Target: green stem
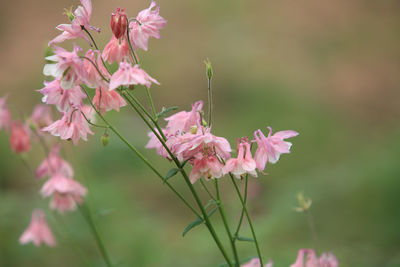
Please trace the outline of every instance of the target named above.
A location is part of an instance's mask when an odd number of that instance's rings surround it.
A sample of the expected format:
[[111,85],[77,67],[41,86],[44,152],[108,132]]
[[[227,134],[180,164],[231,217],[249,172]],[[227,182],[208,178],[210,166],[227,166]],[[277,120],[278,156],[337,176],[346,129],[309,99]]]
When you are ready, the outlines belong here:
[[[100,52],[101,52],[95,41],[93,37],[88,30],[84,27],[83,26],[83,30],[84,30],[91,40],[96,49]],[[110,74],[111,74],[107,67],[106,63],[105,62],[102,57],[101,53],[99,53],[99,55],[101,59],[103,65],[107,70]]]
[[150,89],[146,87],[145,86],[146,90],[147,96],[149,100],[153,114],[154,118],[155,121],[157,121],[158,117],[157,119],[157,115],[153,100],[152,99],[151,92],[150,94]]
[[230,241],[231,247],[234,255],[235,261],[235,265],[236,267],[240,267],[239,259],[235,242],[234,238],[231,233],[229,225],[227,221],[226,215],[224,210],[222,200],[221,198],[217,179],[214,179],[215,186],[217,197],[219,204],[218,206],[223,223]]
[[85,56],[83,56],[79,57],[88,61],[95,67],[97,71],[104,81],[109,82],[110,82],[110,80],[106,78],[105,77],[101,72],[97,65],[89,58]]
[[212,200],[213,199],[215,202],[216,200],[216,199],[209,190],[205,183],[204,183],[203,179],[199,179],[201,184]]
[[231,180],[234,186],[242,205],[243,209],[245,213],[250,227],[255,244],[258,256],[260,260],[261,266],[263,266],[263,260],[261,254],[261,253],[257,239],[253,225],[245,203],[239,189],[235,180],[235,179],[231,173],[229,173]]
[[127,24],[128,24],[127,29],[127,40],[130,48],[131,54],[133,57],[137,65],[138,63],[139,65],[139,62],[137,58],[131,43],[130,38],[129,32],[130,30],[129,23],[131,23],[127,20],[128,21]]
[[315,227],[311,213],[308,208],[307,210],[306,208],[305,212],[308,220],[308,222],[312,235],[314,247],[314,249],[317,255],[318,255],[318,247],[317,236]]
[[[236,240],[238,236],[243,220],[244,216],[244,209],[242,208],[241,214],[237,228],[234,235],[234,239]],[[247,204],[248,182],[248,174],[246,174],[245,181],[244,198],[244,202],[245,206]]]

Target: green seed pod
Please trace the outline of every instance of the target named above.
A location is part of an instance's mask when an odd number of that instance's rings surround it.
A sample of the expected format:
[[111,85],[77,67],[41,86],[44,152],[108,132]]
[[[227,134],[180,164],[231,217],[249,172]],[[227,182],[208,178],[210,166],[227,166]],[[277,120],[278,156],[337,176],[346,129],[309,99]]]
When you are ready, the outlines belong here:
[[109,138],[110,139],[108,134],[106,133],[104,133],[101,138],[101,140],[103,147],[107,146],[109,142]]

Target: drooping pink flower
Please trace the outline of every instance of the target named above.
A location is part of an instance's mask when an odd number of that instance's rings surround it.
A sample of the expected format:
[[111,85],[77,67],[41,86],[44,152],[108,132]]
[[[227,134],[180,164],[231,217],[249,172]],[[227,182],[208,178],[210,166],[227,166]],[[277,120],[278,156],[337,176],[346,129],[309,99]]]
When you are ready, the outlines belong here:
[[29,151],[31,147],[31,144],[28,129],[26,126],[19,122],[13,121],[11,124],[10,146],[15,153],[23,153]]
[[319,260],[314,251],[315,250],[307,249],[301,249],[298,251],[298,255],[295,263],[290,266],[291,267],[336,267],[338,266],[338,262],[334,255],[330,253],[329,254],[323,253]]
[[164,119],[168,122],[166,128],[169,134],[176,134],[177,132],[184,133],[189,132],[193,126],[197,126],[197,123],[200,119],[200,113],[202,110],[203,105],[203,101],[196,101],[192,106],[192,110],[188,112],[186,111],[181,111],[177,113],[166,118]]
[[319,267],[338,267],[338,261],[335,256],[331,253],[323,253],[319,259]]
[[36,246],[40,246],[43,243],[53,248],[56,244],[54,237],[50,229],[47,224],[45,216],[43,211],[39,209],[33,210],[31,222],[28,227],[21,236],[19,240],[20,244],[25,244],[31,242]]
[[39,130],[42,128],[47,126],[53,122],[51,114],[51,110],[50,106],[41,104],[37,105],[36,105],[30,118],[30,122],[34,124],[37,129]]
[[80,107],[80,111],[84,113],[87,119],[91,121],[93,123],[95,123],[96,120],[95,119],[96,112],[91,105],[84,105]]
[[43,74],[47,76],[52,76],[60,79],[60,84],[61,88],[66,89],[72,88],[76,85],[81,82],[87,82],[88,74],[85,67],[83,62],[77,53],[83,51],[80,47],[74,44],[74,48],[72,52],[69,52],[64,49],[60,47],[55,47],[55,55],[49,56],[45,59],[56,63],[44,65]]
[[258,146],[254,157],[257,164],[257,169],[263,171],[267,162],[275,163],[279,160],[280,154],[290,153],[290,149],[292,144],[289,142],[284,141],[284,139],[294,137],[298,135],[298,133],[294,131],[290,130],[282,131],[278,132],[271,136],[272,130],[270,127],[268,127],[269,131],[268,137],[265,137],[261,130],[258,130],[254,132],[255,141]]
[[[159,6],[156,7],[156,3],[153,1],[148,9],[145,9],[140,12],[139,13],[135,21],[133,21],[129,24],[130,30],[130,38],[133,47],[136,51],[139,47],[140,48],[146,51],[148,50],[148,41],[151,36],[158,39],[162,37],[161,36],[159,30],[166,25],[166,20],[159,15]],[[152,10],[155,6],[155,10]]]
[[114,62],[120,63],[121,62],[125,59],[129,57],[129,48],[127,40],[124,38],[118,39],[113,35],[108,43],[105,47],[102,53],[102,55],[103,59],[107,61],[110,65]]
[[120,96],[118,92],[114,91],[111,91],[100,87],[96,89],[96,93],[94,97],[93,98],[93,103],[96,107],[98,110],[100,107],[100,113],[104,115],[106,111],[112,110],[113,109],[117,111],[119,111],[121,107],[126,106],[126,101]]
[[[149,140],[145,147],[145,148],[150,149],[156,149],[157,153],[158,154],[163,157],[166,158],[170,159],[169,155],[167,151],[159,140],[153,132],[149,132],[148,134]],[[162,130],[165,136],[166,135],[169,133],[164,129],[162,129]],[[160,132],[156,129],[154,130],[158,133]],[[168,144],[167,145],[168,147]]]
[[7,96],[4,96],[0,98],[0,130],[4,129],[7,131],[10,125],[11,119],[11,114],[6,104]]
[[88,29],[94,30],[99,32],[100,29],[90,25],[90,21],[92,10],[92,5],[91,0],[81,0],[82,6],[78,6],[76,10],[71,14],[73,18],[71,24],[61,24],[56,27],[58,30],[63,31],[62,33],[49,42],[49,46],[54,45],[52,44],[60,43],[66,40],[74,39],[80,37],[86,40],[90,44],[91,44],[89,39],[83,31],[83,28]]
[[123,37],[126,32],[127,28],[127,17],[125,13],[125,9],[124,8],[122,9],[118,7],[115,12],[111,14],[111,20],[110,25],[115,38],[119,39],[119,38]]
[[[242,267],[261,267],[261,264],[259,258],[254,258],[247,263],[243,265],[240,266]],[[265,267],[273,267],[273,263],[270,259],[268,263],[263,266]]]
[[44,82],[45,87],[37,91],[43,94],[42,102],[49,104],[56,105],[57,109],[64,112],[69,111],[73,107],[82,105],[82,100],[87,97],[82,91],[79,86],[75,86],[69,89],[65,89],[61,88],[60,81],[58,78],[50,82]]
[[[86,85],[92,88],[95,88],[101,86],[106,86],[108,85],[107,81],[106,81],[102,78],[105,77],[109,78],[110,76],[107,69],[105,67],[102,62],[100,52],[97,50],[93,50],[89,49],[86,53],[85,56],[84,65],[88,74],[88,77],[86,81]],[[101,73],[98,72],[100,71]]]
[[55,192],[50,202],[50,208],[53,210],[57,210],[61,213],[63,213],[67,211],[72,211],[76,210],[77,204],[81,204],[83,201],[82,197],[80,195],[68,194],[61,194],[57,192]]
[[255,177],[257,177],[256,167],[256,163],[252,156],[250,148],[250,143],[246,140],[242,140],[241,143],[239,139],[237,142],[238,154],[237,158],[231,158],[227,160],[225,165],[223,169],[223,173],[224,175],[230,172],[238,179],[242,178],[244,174],[248,173]]
[[91,131],[87,122],[81,113],[80,107],[75,109],[68,112],[63,112],[63,117],[59,120],[56,121],[50,125],[42,129],[43,131],[47,131],[54,136],[59,136],[62,140],[66,140],[71,139],[76,146],[80,138],[86,141],[87,139],[87,134],[93,134],[93,132]]
[[62,174],[56,173],[43,185],[40,191],[43,197],[48,197],[53,195],[56,193],[63,195],[69,195],[81,197],[85,196],[87,192],[87,189],[82,185],[71,177],[66,177]]
[[50,176],[53,174],[58,173],[66,177],[73,177],[74,173],[72,168],[70,164],[66,161],[60,157],[59,152],[60,154],[60,146],[61,145],[57,144],[52,147],[52,148],[47,158],[42,161],[42,162],[36,170],[35,174],[37,178],[42,178],[46,176]]
[[207,179],[218,178],[222,177],[222,172],[223,164],[213,155],[209,156],[206,156],[199,159],[194,159],[193,163],[193,167],[189,177],[192,184],[194,183],[202,176]]
[[113,90],[122,85],[128,86],[131,85],[136,85],[141,84],[150,89],[151,83],[159,84],[158,81],[153,78],[149,75],[137,65],[133,66],[129,63],[125,62],[121,62],[118,70],[111,76],[109,90]]

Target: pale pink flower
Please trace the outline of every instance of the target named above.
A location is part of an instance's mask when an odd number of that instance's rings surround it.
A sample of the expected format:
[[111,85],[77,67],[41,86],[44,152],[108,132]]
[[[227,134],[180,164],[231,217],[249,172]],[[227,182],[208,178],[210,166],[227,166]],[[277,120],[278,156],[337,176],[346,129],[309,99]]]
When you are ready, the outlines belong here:
[[90,25],[90,19],[92,11],[92,5],[91,0],[81,0],[82,6],[78,6],[76,10],[72,13],[74,17],[71,24],[61,24],[56,27],[58,30],[63,31],[61,34],[49,42],[49,46],[56,43],[60,43],[66,40],[74,39],[80,37],[86,40],[91,45],[90,41],[83,31],[83,28],[94,30],[99,32],[99,29]]
[[100,87],[96,89],[96,93],[94,97],[93,98],[93,103],[99,110],[99,103],[100,105],[100,110],[101,114],[105,115],[105,112],[113,109],[117,111],[119,111],[121,107],[126,106],[126,101],[120,96],[118,92],[114,91],[111,91]]
[[62,174],[56,173],[49,179],[46,182],[42,187],[40,191],[43,197],[48,197],[56,193],[63,194],[68,194],[80,196],[85,196],[87,192],[86,188],[83,186],[78,182],[72,178],[70,177],[66,177]]
[[33,211],[31,221],[28,227],[19,239],[20,244],[25,244],[31,242],[33,242],[34,245],[39,246],[43,243],[51,247],[55,246],[56,242],[52,233],[50,229],[47,224],[45,216],[42,210],[38,209]]
[[[242,267],[261,267],[261,264],[259,258],[254,258],[247,263],[243,265],[240,266]],[[273,267],[273,263],[270,259],[268,263],[263,266],[265,267]]]
[[[91,60],[84,59],[84,65],[88,74],[88,76],[86,82],[85,82],[88,87],[95,88],[101,86],[107,86],[107,82],[104,80],[102,76],[107,77],[109,77],[109,74],[107,70],[104,66],[101,60],[101,56],[99,51],[97,50],[92,50],[90,49],[86,52],[85,57]],[[101,74],[99,72],[100,70]]]
[[93,123],[95,123],[96,119],[96,112],[91,105],[84,105],[80,107],[81,112],[83,112],[85,114],[86,118],[90,120]]
[[241,143],[238,139],[237,144],[238,150],[238,154],[237,158],[231,158],[227,160],[223,169],[223,173],[224,175],[230,172],[238,179],[242,178],[244,174],[248,173],[255,177],[257,177],[256,167],[256,163],[252,156],[250,148],[250,143],[246,140],[242,140]]
[[319,267],[338,267],[339,264],[338,261],[335,256],[331,253],[323,253],[319,259]]
[[51,114],[51,110],[50,106],[41,104],[37,105],[36,105],[30,118],[30,122],[33,123],[38,130],[40,133],[40,129],[47,126],[53,122]]
[[193,167],[189,177],[192,184],[194,183],[202,176],[207,179],[218,178],[222,177],[222,172],[223,164],[213,155],[209,156],[206,156],[199,159],[194,159],[193,163]]
[[118,7],[115,12],[111,14],[111,20],[110,25],[113,33],[116,38],[118,39],[122,37],[123,37],[126,32],[127,28],[127,17],[125,13],[125,9],[123,8],[122,10]]
[[53,174],[58,173],[66,177],[73,177],[74,173],[72,168],[70,164],[66,161],[60,157],[59,152],[60,154],[60,146],[61,145],[57,144],[52,147],[52,148],[47,158],[42,161],[42,162],[36,170],[35,174],[37,178],[42,178],[46,176],[50,176]]
[[336,267],[338,266],[338,262],[334,255],[330,253],[329,254],[323,253],[319,260],[314,251],[310,249],[302,249],[298,251],[298,255],[295,263],[290,266],[291,267]]
[[[162,37],[161,36],[159,30],[166,25],[166,20],[159,15],[159,6],[156,7],[156,3],[153,1],[148,9],[145,9],[140,12],[139,13],[135,21],[133,21],[129,24],[130,30],[130,38],[133,47],[136,51],[139,47],[140,48],[146,51],[148,50],[148,41],[151,36],[158,39]],[[155,6],[155,10],[152,10]]]
[[31,147],[31,144],[28,129],[26,126],[19,122],[15,121],[11,123],[10,148],[16,153],[23,153],[29,151]]
[[153,78],[149,75],[136,64],[133,68],[130,63],[126,62],[121,62],[118,70],[111,76],[109,89],[112,90],[122,85],[128,86],[131,85],[136,85],[141,84],[150,89],[151,83],[159,84],[158,81]]
[[67,140],[71,139],[76,146],[80,138],[86,141],[87,139],[87,134],[93,134],[93,132],[91,131],[87,122],[81,113],[81,109],[78,108],[65,113],[64,111],[62,119],[56,121],[50,125],[41,130],[48,132],[54,136],[59,136],[63,140]]
[[200,113],[202,110],[203,105],[203,101],[196,101],[192,106],[192,110],[188,112],[186,111],[182,111],[168,117],[164,119],[168,122],[166,128],[167,132],[171,134],[175,134],[178,132],[182,133],[189,132],[193,126],[197,126],[197,123],[200,119]]
[[[148,134],[149,140],[145,147],[145,148],[150,149],[156,149],[157,153],[158,154],[163,157],[166,158],[170,158],[168,153],[162,144],[153,132],[149,132]],[[162,130],[165,136],[166,135],[168,134],[166,130],[164,129],[162,129]],[[168,142],[169,138],[167,137],[167,145],[169,148],[169,144]],[[156,129],[154,130],[158,133],[160,132]]]
[[61,194],[57,192],[53,195],[53,196],[50,202],[50,208],[54,210],[58,210],[60,213],[64,213],[66,211],[73,211],[77,208],[77,204],[81,204],[83,201],[82,197],[78,195],[68,194]]
[[79,86],[75,86],[69,89],[63,89],[60,84],[60,79],[56,79],[50,82],[44,82],[45,87],[37,91],[43,94],[42,102],[55,105],[59,111],[64,111],[64,112],[68,111],[73,107],[82,105],[82,99],[86,98],[86,94],[84,94]]
[[108,44],[105,47],[102,53],[102,55],[103,59],[107,61],[110,65],[114,62],[120,63],[121,62],[125,59],[129,57],[129,48],[127,40],[124,38],[118,39],[113,35],[110,40]]
[[263,171],[267,162],[275,163],[279,160],[280,154],[290,153],[290,149],[292,144],[289,142],[284,141],[284,139],[294,137],[298,135],[298,133],[294,131],[290,130],[282,131],[278,132],[271,136],[272,130],[269,126],[269,133],[266,138],[260,129],[254,132],[255,141],[258,145],[254,158],[257,164],[257,169]]
[[82,82],[86,82],[88,75],[83,62],[77,53],[83,51],[80,47],[74,44],[74,48],[72,52],[69,52],[64,49],[60,47],[55,47],[55,55],[49,56],[45,59],[56,63],[44,65],[43,74],[47,76],[52,76],[60,79],[61,88],[65,89],[69,89],[78,84]]
[[7,131],[10,125],[11,119],[11,114],[6,104],[7,96],[4,96],[0,98],[0,130],[4,128]]

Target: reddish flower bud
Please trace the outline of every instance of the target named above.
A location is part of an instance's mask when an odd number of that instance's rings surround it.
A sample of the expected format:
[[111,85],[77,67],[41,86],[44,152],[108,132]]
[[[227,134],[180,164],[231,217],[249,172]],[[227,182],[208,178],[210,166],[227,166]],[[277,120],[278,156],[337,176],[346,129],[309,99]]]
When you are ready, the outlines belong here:
[[29,150],[31,146],[29,135],[27,130],[25,126],[18,122],[12,122],[11,128],[10,145],[12,150],[16,153],[21,153],[29,151]]
[[111,28],[114,35],[117,39],[121,38],[125,33],[127,28],[127,18],[125,13],[125,9],[122,9],[122,10],[118,7],[115,12],[111,14]]

